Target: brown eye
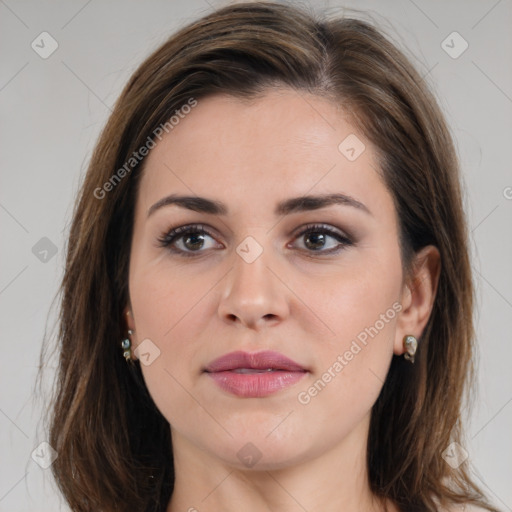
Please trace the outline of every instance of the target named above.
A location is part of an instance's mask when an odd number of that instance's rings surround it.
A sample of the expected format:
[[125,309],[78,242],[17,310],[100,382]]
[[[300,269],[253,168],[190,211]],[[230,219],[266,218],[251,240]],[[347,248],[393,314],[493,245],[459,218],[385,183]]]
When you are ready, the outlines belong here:
[[325,234],[325,233],[313,232],[305,235],[305,244],[308,249],[315,250],[322,249],[326,245],[328,236],[330,236]]
[[326,225],[313,225],[300,232],[296,239],[297,240],[304,239],[303,249],[309,252],[316,252],[324,254],[329,254],[338,251],[347,246],[353,245],[352,241],[340,232]]
[[190,225],[179,227],[171,230],[158,240],[160,246],[168,248],[172,252],[187,256],[193,256],[193,253],[202,254],[208,249],[215,248],[217,243],[211,234],[206,231],[202,225]]
[[200,233],[194,233],[190,234],[182,235],[181,238],[185,247],[190,250],[197,250],[203,247],[204,241],[204,234]]

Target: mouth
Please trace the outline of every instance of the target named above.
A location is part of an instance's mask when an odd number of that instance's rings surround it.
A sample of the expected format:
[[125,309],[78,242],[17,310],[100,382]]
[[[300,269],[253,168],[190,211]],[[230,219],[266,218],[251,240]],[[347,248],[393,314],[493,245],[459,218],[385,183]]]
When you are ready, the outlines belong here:
[[271,368],[264,369],[244,368],[235,368],[237,369],[229,370],[234,372],[235,373],[249,374],[260,373],[270,372],[279,371],[283,371]]
[[223,390],[240,397],[247,397],[260,398],[277,392],[293,385],[307,374],[308,370],[282,354],[271,351],[265,351],[257,353],[249,353],[241,351],[237,351],[225,355],[211,362],[203,371]]

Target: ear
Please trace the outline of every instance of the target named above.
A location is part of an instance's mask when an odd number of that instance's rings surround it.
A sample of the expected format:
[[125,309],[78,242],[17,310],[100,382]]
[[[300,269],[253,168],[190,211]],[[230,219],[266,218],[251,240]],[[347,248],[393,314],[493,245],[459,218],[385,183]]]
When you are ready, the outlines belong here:
[[441,260],[439,250],[432,244],[421,249],[414,257],[412,275],[407,278],[402,290],[400,301],[402,308],[397,320],[396,329],[396,335],[393,354],[400,355],[404,354],[403,338],[407,335],[413,335],[419,340],[430,316],[436,295],[441,267]]
[[131,330],[135,333],[135,324],[131,310],[131,306],[126,306],[123,311],[123,318],[125,319],[126,323],[127,329]]

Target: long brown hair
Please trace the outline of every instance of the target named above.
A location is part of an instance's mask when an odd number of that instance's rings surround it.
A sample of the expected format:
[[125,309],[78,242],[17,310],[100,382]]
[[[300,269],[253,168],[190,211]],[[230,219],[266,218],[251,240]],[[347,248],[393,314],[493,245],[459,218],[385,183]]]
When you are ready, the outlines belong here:
[[[403,52],[370,22],[352,17],[323,18],[283,3],[244,3],[227,6],[183,28],[144,61],[127,83],[97,143],[74,210],[67,248],[65,272],[60,291],[60,318],[57,349],[60,357],[49,416],[49,442],[59,455],[52,466],[53,474],[72,511],[165,511],[173,490],[174,470],[169,424],[154,405],[143,380],[139,363],[132,369],[123,359],[119,342],[127,332],[122,313],[129,301],[127,284],[135,199],[144,159],[127,169],[126,163],[182,105],[218,92],[251,99],[278,85],[322,96],[342,105],[353,123],[377,148],[380,172],[393,197],[399,220],[404,275],[410,275],[414,253],[430,243],[440,250],[442,266],[433,312],[423,333],[414,367],[395,355],[381,393],[372,410],[367,457],[371,490],[379,497],[392,499],[403,511],[434,511],[451,503],[471,502],[493,510],[468,472],[468,461],[453,469],[441,456],[451,441],[463,444],[460,421],[465,395],[473,376],[473,288],[458,163],[450,133],[433,94]],[[124,166],[120,180],[111,179]]]

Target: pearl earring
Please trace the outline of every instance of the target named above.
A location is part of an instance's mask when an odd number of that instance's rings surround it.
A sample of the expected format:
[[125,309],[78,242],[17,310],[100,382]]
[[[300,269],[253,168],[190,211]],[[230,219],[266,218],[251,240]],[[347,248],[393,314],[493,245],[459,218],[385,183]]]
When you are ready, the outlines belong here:
[[404,358],[412,363],[414,363],[415,354],[417,350],[418,345],[418,341],[416,337],[412,335],[406,335],[403,340],[403,344],[405,349]]

